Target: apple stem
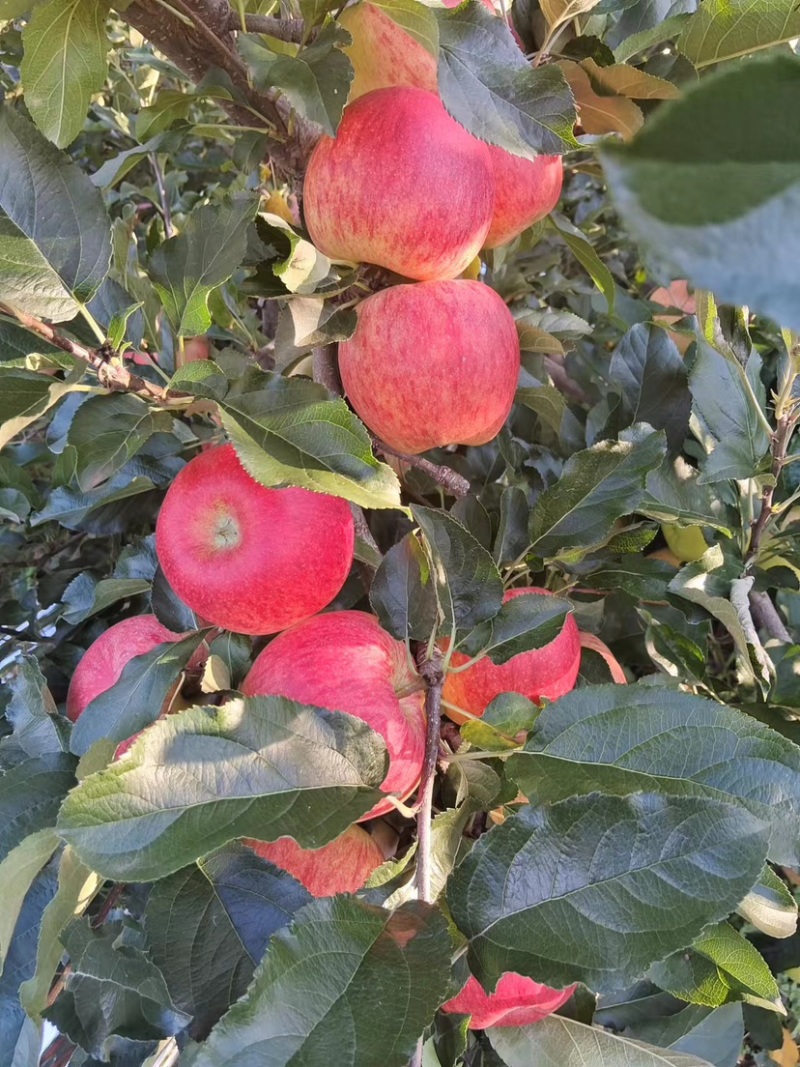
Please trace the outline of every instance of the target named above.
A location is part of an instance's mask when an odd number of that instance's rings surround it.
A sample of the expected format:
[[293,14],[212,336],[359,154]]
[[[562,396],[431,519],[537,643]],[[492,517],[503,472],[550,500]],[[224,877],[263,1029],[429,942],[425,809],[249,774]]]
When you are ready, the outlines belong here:
[[434,903],[431,881],[431,826],[433,793],[440,742],[442,696],[444,677],[441,650],[434,648],[430,656],[426,655],[418,667],[420,675],[426,684],[425,708],[427,720],[425,755],[419,789],[419,812],[417,818],[417,850],[416,883],[418,899],[426,903]]

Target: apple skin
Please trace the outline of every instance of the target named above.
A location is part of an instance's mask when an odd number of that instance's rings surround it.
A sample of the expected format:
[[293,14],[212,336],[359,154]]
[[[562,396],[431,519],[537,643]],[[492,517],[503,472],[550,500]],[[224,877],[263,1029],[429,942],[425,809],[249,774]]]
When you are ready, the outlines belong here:
[[[380,788],[404,799],[418,786],[424,758],[426,724],[423,693],[419,691],[403,696],[397,695],[420,681],[409,664],[405,646],[385,632],[371,614],[357,611],[342,611],[322,614],[299,623],[273,640],[257,657],[242,686],[244,695],[278,695],[330,710],[341,711],[363,720],[384,738],[390,758],[389,771]],[[392,802],[381,801],[358,821],[364,821],[393,810]]]
[[358,305],[358,325],[353,337],[339,345],[339,367],[345,391],[357,413],[380,439],[401,453],[414,454],[449,444],[482,444],[494,438],[506,420],[513,403],[520,367],[520,347],[514,319],[500,296],[484,284],[469,279],[394,286],[375,293]]
[[[688,283],[684,278],[673,281],[668,287],[659,287],[651,293],[649,299],[653,302],[667,308],[678,308],[686,316],[696,314],[696,301],[693,293],[689,293]],[[693,342],[692,337],[677,332],[668,328],[680,320],[681,316],[668,314],[653,316],[653,321],[665,328],[683,356]]]
[[197,455],[182,469],[166,494],[156,524],[156,551],[165,576],[177,595],[204,620],[223,628],[252,636],[276,633],[324,608],[338,594],[351,568],[354,548],[354,526],[351,509],[345,500],[299,488],[272,489],[262,486],[247,473],[230,444]]
[[[162,625],[154,614],[146,614],[125,619],[113,625],[96,639],[89,647],[80,661],[72,677],[68,691],[66,705],[67,716],[74,724],[91,701],[113,686],[119,679],[125,666],[134,657],[148,653],[160,644],[166,642],[176,642],[187,635],[172,632]],[[192,657],[190,665],[195,666],[203,662],[206,652],[202,644]]]
[[[456,674],[448,672],[443,689],[443,699],[480,718],[490,702],[503,691],[517,692],[535,702],[545,699],[552,701],[564,695],[574,687],[580,667],[581,649],[580,635],[574,616],[569,614],[560,636],[542,648],[521,653],[502,665],[493,664],[488,657],[483,657],[473,667]],[[504,602],[521,595],[552,595],[546,590],[532,587],[509,590],[505,595]],[[453,652],[451,666],[456,667],[467,662],[469,657],[459,652]],[[465,717],[448,708],[444,711],[449,718],[460,725],[466,721]]]
[[301,848],[292,838],[284,837],[272,842],[245,839],[244,843],[261,857],[291,874],[315,897],[332,896],[341,893],[353,893],[362,888],[370,876],[384,861],[383,851],[375,839],[360,826],[353,825],[332,842],[316,850]]
[[372,263],[417,281],[456,278],[478,254],[489,230],[494,200],[494,178],[488,148],[450,118],[436,94],[414,87],[395,87],[372,91],[347,106],[335,138],[323,136],[311,156],[304,182],[305,221],[314,244],[332,259]]
[[701,527],[696,526],[682,527],[676,524],[665,523],[660,527],[669,548],[678,561],[683,563],[696,561],[702,558],[709,546],[704,537]]
[[532,160],[516,156],[498,147],[489,145],[489,151],[493,166],[495,179],[495,200],[493,218],[484,246],[489,249],[506,244],[552,211],[560,198],[563,179],[562,157],[541,155]]
[[500,1026],[522,1026],[541,1021],[562,1006],[572,995],[575,985],[562,990],[557,990],[512,972],[507,972],[500,977],[494,993],[487,993],[475,977],[471,976],[460,993],[442,1006],[444,1012],[470,1015],[469,1029],[478,1030]]
[[354,75],[348,98],[349,105],[370,91],[397,86],[419,87],[433,93],[437,92],[437,71],[435,58],[382,9],[368,2],[363,2],[344,9],[337,20],[349,31],[353,39],[352,44],[344,49],[353,67]]

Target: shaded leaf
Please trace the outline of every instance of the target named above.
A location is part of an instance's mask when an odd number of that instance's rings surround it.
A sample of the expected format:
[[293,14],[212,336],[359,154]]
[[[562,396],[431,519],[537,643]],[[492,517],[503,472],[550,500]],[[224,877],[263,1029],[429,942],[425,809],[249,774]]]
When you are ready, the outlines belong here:
[[154,433],[171,431],[173,419],[167,411],[155,411],[151,405],[131,394],[115,394],[110,396],[89,397],[80,407],[74,416],[67,435],[67,443],[75,449],[75,471],[78,487],[84,492],[106,480],[127,463]]
[[245,836],[271,840],[290,835],[305,847],[319,847],[331,840],[380,800],[379,784],[387,773],[384,741],[361,721],[349,715],[308,707],[280,697],[236,698],[221,707],[196,708],[156,721],[118,762],[82,781],[63,804],[57,828],[83,861],[103,875],[120,879],[148,880],[161,878],[234,838]]
[[400,640],[427,640],[435,628],[437,620],[437,600],[433,576],[425,553],[414,533],[409,533],[386,553],[374,577],[369,594],[370,603],[384,629]]
[[55,380],[50,376],[19,368],[0,366],[0,448],[4,447],[16,436],[72,391],[74,382]]
[[648,792],[615,798],[595,793],[540,807],[526,806],[477,841],[449,881],[448,900],[454,921],[468,939],[471,970],[490,990],[503,972],[514,971],[554,986],[580,980],[601,993],[636,979],[644,967],[685,945],[709,923],[725,917],[758,877],[767,843],[766,825],[743,808],[706,797],[667,797]]
[[55,703],[51,695],[37,659],[30,655],[20,660],[15,676],[9,682],[10,698],[5,712],[7,720],[13,725],[13,734],[0,740],[0,767],[13,754],[14,762],[19,762],[19,758],[42,756],[68,752],[69,722],[58,716]]
[[554,641],[562,631],[568,615],[572,613],[571,605],[567,601],[556,596],[524,595],[506,601],[493,618],[478,625],[457,645],[460,651],[471,657],[485,654],[494,664],[504,664],[517,655],[536,649],[540,649]]
[[58,839],[53,828],[46,828],[32,833],[11,850],[0,863],[0,898],[4,902],[0,915],[0,975],[2,973],[6,957],[9,951],[14,930],[26,895],[37,875],[53,854],[58,844]]
[[685,26],[678,40],[677,47],[698,68],[752,53],[792,39],[800,35],[800,10],[794,0],[703,0],[695,15]]
[[606,300],[609,314],[613,316],[615,301],[615,285],[613,277],[609,269],[600,258],[592,245],[579,230],[562,217],[557,221],[550,216],[549,222],[587,271]]
[[0,860],[29,835],[43,828],[54,826],[62,800],[75,782],[74,771],[76,763],[75,758],[63,752],[52,752],[48,754],[24,760],[4,773],[0,779]]

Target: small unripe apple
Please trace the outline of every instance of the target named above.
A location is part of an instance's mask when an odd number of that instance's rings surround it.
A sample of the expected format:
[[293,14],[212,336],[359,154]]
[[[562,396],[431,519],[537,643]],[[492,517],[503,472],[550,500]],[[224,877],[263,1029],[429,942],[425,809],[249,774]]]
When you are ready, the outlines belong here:
[[[278,695],[326,709],[344,712],[364,721],[384,738],[389,756],[389,771],[380,788],[404,800],[417,786],[422,772],[426,731],[423,693],[418,690],[419,679],[409,662],[405,645],[385,632],[373,616],[360,611],[341,611],[319,615],[298,624],[275,638],[258,656],[242,686],[244,695]],[[360,822],[392,810],[392,802],[380,801]]]
[[[471,667],[458,673],[447,673],[442,696],[447,702],[477,717],[482,716],[489,703],[502,692],[517,692],[535,702],[543,700],[555,701],[574,687],[580,667],[581,649],[580,635],[574,617],[571,613],[566,618],[562,631],[553,641],[541,648],[518,654],[504,664],[494,665],[488,657],[482,657]],[[505,594],[504,601],[523,595],[551,595],[547,590],[530,587],[511,590]],[[468,662],[469,657],[459,652],[453,652],[450,663],[452,668]],[[467,718],[448,707],[445,714],[459,724],[463,724]]]
[[347,106],[335,138],[323,136],[312,154],[305,177],[304,192],[305,221],[315,245],[332,259],[376,264],[409,278],[424,280],[456,278],[477,255],[489,231],[494,199],[494,180],[489,150],[449,116],[436,94],[414,87],[395,87],[372,91]]
[[702,528],[697,526],[682,527],[676,524],[664,524],[660,527],[670,550],[680,562],[693,562],[699,560],[705,553],[709,547],[702,532]]
[[514,319],[499,294],[478,281],[458,280],[395,286],[375,293],[358,305],[358,323],[354,336],[339,345],[339,366],[345,392],[357,413],[380,439],[398,451],[411,455],[448,444],[480,445],[494,438],[504,423],[513,404],[520,366],[520,347]]
[[572,995],[575,985],[562,990],[557,990],[512,972],[501,975],[494,993],[487,993],[475,977],[471,976],[460,993],[442,1006],[444,1012],[470,1015],[469,1028],[477,1030],[500,1026],[522,1026],[541,1021],[562,1006]]
[[256,635],[276,633],[326,607],[339,592],[349,572],[354,552],[354,527],[351,509],[343,499],[298,488],[270,489],[258,483],[245,471],[231,444],[197,455],[182,469],[166,494],[156,524],[156,551],[165,576],[176,594],[197,614],[214,625],[240,633]]
[[541,155],[532,160],[516,156],[496,146],[489,146],[495,179],[495,201],[492,222],[484,244],[487,249],[506,244],[530,226],[550,213],[558,202],[561,192],[563,177],[562,157]]
[[324,897],[342,893],[352,893],[363,887],[370,876],[384,861],[383,851],[377,841],[360,826],[352,825],[337,838],[321,848],[314,850],[301,848],[292,838],[282,837],[272,843],[245,838],[244,843],[259,855],[292,875],[315,897]]

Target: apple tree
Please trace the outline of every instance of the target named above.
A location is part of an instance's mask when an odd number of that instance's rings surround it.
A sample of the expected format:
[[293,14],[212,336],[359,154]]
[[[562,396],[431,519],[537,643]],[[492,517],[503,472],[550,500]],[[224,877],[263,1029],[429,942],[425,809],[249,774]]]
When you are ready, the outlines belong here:
[[0,0],[0,1067],[256,1067],[567,1067],[727,1067],[797,1063],[800,1005],[797,897],[800,880],[800,449],[795,431],[800,418],[800,12],[791,0],[139,0]]

